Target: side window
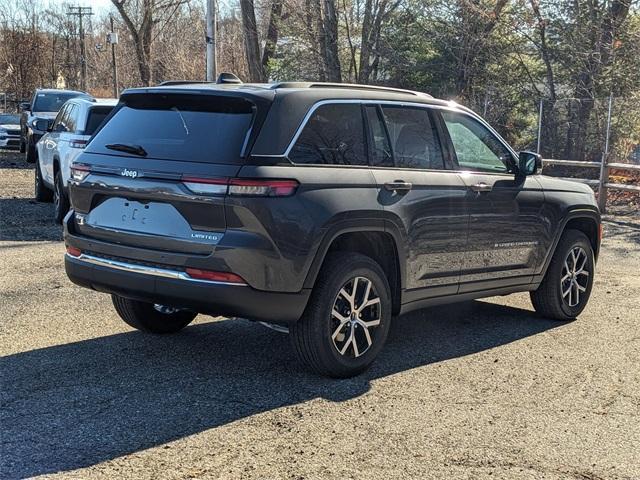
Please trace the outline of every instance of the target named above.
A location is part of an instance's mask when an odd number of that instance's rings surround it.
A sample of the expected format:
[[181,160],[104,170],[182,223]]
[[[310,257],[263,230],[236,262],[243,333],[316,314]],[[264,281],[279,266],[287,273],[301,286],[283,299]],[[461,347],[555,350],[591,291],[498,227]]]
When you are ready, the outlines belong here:
[[460,167],[467,170],[486,172],[508,172],[512,156],[510,152],[497,138],[494,134],[483,125],[471,117],[461,113],[449,111],[442,111],[442,115],[449,133],[457,158]]
[[77,129],[77,118],[79,111],[79,106],[75,105],[70,105],[67,111],[65,127],[66,126],[68,132],[75,132]]
[[58,113],[52,125],[52,131],[58,131],[58,127],[62,122],[62,120],[68,107],[69,106],[64,106]]
[[307,164],[368,165],[365,150],[364,124],[362,116],[361,104],[326,104],[317,108],[310,117],[289,155],[289,159],[294,163]]
[[378,107],[374,105],[367,105],[365,109],[369,131],[370,147],[370,160],[372,166],[394,167],[393,157],[388,138],[383,121],[379,113]]
[[444,169],[444,159],[436,128],[432,121],[428,110],[424,108],[417,108],[389,106],[382,107],[393,150],[396,167],[401,168],[432,169]]

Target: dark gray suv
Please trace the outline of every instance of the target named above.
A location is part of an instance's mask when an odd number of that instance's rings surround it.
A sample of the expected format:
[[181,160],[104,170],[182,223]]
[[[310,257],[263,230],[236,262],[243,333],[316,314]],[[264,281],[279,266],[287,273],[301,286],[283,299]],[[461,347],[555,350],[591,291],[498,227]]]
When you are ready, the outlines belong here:
[[244,317],[287,327],[297,356],[311,369],[325,375],[344,377],[362,372],[382,350],[393,316],[431,305],[530,290],[534,308],[544,317],[562,320],[574,319],[585,307],[590,294],[600,241],[600,218],[593,193],[586,185],[540,176],[541,158],[530,152],[515,153],[491,127],[469,109],[416,92],[354,85],[301,83],[265,84],[187,84],[128,90],[71,169],[70,197],[73,208],[65,218],[66,272],[74,283],[112,295],[115,308],[126,323],[140,330],[157,333],[175,333],[189,324],[198,313]]

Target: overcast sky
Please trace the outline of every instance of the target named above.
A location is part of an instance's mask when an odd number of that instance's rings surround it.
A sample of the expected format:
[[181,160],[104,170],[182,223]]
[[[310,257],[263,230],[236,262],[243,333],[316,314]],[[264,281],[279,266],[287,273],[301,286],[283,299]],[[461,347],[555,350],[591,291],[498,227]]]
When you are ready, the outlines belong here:
[[50,0],[51,3],[56,3],[60,4],[65,3],[70,5],[88,7],[93,7],[94,10],[108,10],[111,5],[112,5],[111,0]]

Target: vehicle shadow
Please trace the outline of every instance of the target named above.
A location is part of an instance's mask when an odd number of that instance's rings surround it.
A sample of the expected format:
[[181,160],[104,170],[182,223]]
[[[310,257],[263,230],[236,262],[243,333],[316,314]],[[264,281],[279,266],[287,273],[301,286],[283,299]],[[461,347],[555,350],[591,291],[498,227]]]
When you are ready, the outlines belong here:
[[54,209],[53,204],[36,202],[34,198],[14,198],[0,197],[0,241],[62,241],[62,227],[54,222]]
[[22,154],[17,150],[12,149],[0,148],[0,169],[34,169],[34,163],[27,163],[24,158],[24,154]]
[[174,336],[155,336],[131,332],[15,354],[0,359],[2,441],[0,460],[2,478],[20,478],[81,468],[155,446],[263,412],[320,398],[341,402],[361,395],[370,389],[372,381],[392,374],[497,347],[558,327],[559,323],[538,318],[530,311],[483,302],[474,301],[458,305],[428,309],[396,319],[387,345],[372,369],[359,377],[343,380],[326,379],[307,373],[295,360],[286,335],[270,331],[244,320],[225,320],[195,325]]

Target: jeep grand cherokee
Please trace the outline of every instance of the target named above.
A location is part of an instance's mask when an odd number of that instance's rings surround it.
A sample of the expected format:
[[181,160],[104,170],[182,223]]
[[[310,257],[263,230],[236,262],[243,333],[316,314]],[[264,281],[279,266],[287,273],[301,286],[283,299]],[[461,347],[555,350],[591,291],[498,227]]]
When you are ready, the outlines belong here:
[[185,84],[126,90],[117,106],[73,166],[70,193],[72,209],[65,219],[66,271],[73,282],[112,295],[115,308],[126,324],[153,333],[175,333],[190,323],[198,313],[237,316],[287,326],[297,357],[315,372],[336,377],[354,376],[369,366],[384,345],[393,317],[426,306],[529,290],[534,308],[545,318],[571,320],[584,309],[590,294],[600,239],[600,217],[592,191],[587,186],[540,175],[541,157],[531,152],[516,153],[485,121],[465,107],[417,92],[343,84],[281,83],[266,85],[234,84]]

